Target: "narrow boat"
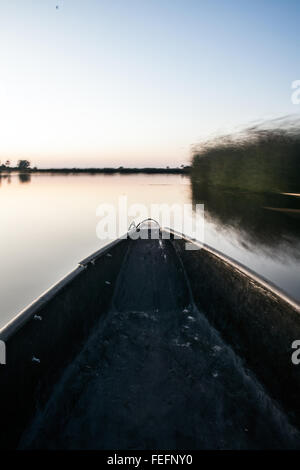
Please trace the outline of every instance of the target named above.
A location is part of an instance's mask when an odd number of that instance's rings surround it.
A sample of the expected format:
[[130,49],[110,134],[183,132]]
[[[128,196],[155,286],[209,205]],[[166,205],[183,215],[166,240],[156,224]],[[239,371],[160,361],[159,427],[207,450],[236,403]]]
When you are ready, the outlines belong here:
[[300,448],[299,430],[300,422],[300,367],[292,363],[293,341],[300,339],[299,305],[249,270],[213,249],[172,230],[160,228],[149,220],[130,230],[127,235],[109,244],[84,260],[68,275],[24,310],[0,331],[0,338],[6,346],[6,364],[0,366],[0,407],[1,419],[0,448],[61,449],[221,449]]

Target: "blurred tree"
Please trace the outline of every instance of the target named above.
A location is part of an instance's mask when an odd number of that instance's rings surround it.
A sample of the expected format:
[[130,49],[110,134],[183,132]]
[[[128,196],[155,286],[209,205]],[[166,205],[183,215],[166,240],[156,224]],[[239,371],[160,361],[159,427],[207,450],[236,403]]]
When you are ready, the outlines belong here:
[[29,169],[30,167],[30,161],[26,160],[19,160],[18,163],[18,168],[23,170],[25,169]]

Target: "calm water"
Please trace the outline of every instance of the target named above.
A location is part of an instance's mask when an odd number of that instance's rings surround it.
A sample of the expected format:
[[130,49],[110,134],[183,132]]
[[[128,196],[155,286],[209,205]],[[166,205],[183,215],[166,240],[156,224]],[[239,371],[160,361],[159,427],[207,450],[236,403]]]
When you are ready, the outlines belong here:
[[[1,218],[0,235],[2,253],[0,268],[0,298],[1,302],[0,327],[4,324],[45,290],[76,266],[78,262],[104,244],[96,235],[96,226],[99,220],[95,211],[101,203],[117,204],[119,195],[127,195],[129,203],[142,203],[148,206],[152,203],[205,203],[205,242],[241,262],[273,282],[299,301],[300,295],[300,224],[299,216],[300,198],[288,196],[256,196],[248,194],[235,195],[229,192],[220,192],[202,187],[187,176],[175,175],[59,175],[39,174],[28,176],[14,174],[0,177],[0,214]],[[287,213],[278,209],[292,208],[293,212]]]

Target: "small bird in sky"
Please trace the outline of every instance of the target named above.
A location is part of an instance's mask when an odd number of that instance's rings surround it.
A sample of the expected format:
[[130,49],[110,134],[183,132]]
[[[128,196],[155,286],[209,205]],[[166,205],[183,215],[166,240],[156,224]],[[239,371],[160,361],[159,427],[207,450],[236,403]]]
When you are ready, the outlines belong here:
[[56,5],[56,9],[58,10],[59,9],[59,5]]

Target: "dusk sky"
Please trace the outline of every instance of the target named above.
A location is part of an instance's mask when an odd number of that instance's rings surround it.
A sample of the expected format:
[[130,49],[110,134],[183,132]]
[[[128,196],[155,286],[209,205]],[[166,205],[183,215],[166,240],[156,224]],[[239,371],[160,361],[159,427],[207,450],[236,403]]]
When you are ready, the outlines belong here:
[[26,158],[39,167],[160,166],[175,166],[189,161],[191,145],[214,133],[229,131],[252,121],[299,112],[300,106],[291,103],[291,83],[300,78],[300,1],[197,0],[0,0],[0,160]]

